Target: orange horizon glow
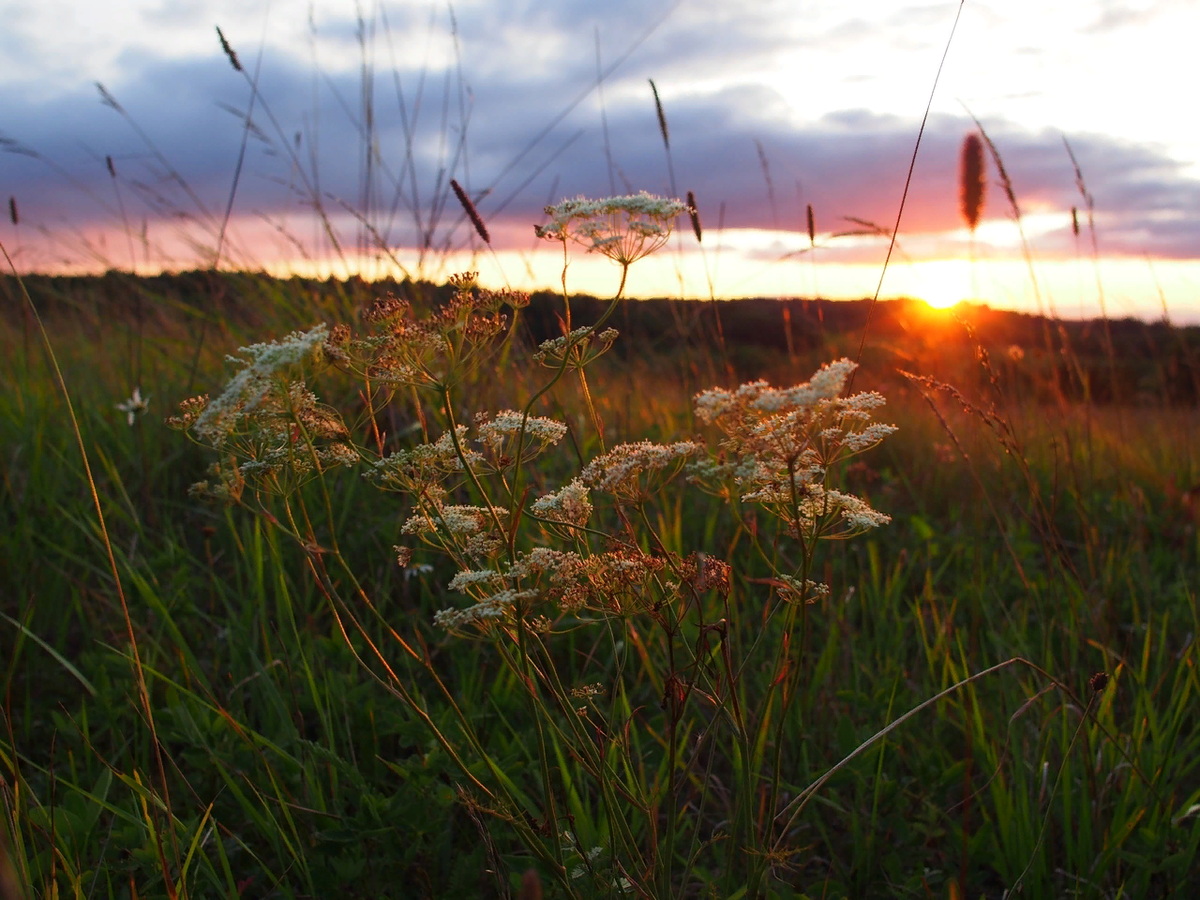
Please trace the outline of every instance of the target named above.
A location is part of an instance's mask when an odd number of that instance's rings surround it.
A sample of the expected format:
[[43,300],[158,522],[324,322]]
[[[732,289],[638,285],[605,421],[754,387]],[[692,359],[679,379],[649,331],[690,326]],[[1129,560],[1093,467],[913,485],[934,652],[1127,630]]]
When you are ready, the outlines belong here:
[[[788,234],[726,230],[718,242],[706,233],[704,245],[697,246],[690,233],[677,233],[668,247],[631,267],[624,296],[730,300],[747,297],[814,298],[851,301],[870,297],[919,299],[934,309],[949,309],[962,301],[1067,319],[1108,317],[1200,323],[1200,260],[1106,257],[1099,260],[1045,257],[1030,263],[1000,247],[978,247],[978,259],[895,256],[881,279],[886,242],[820,246],[820,235],[815,260],[789,252]],[[343,259],[325,253],[305,258],[262,231],[242,227],[238,253],[220,268],[263,272],[275,277],[344,278],[357,275],[369,281],[410,276],[438,282],[459,271],[479,271],[481,284],[493,288],[561,291],[564,259],[561,248],[531,238],[525,249],[468,249],[426,259],[422,267],[413,251],[397,247],[389,255],[348,253]],[[70,275],[99,274],[110,269],[153,275],[207,267],[193,242],[133,246],[134,267],[125,233],[95,230],[88,235],[90,252],[68,261],[26,238],[21,244],[2,240],[19,271]],[[602,297],[611,296],[620,282],[619,268],[608,260],[572,247],[567,262],[567,290]],[[914,235],[905,240],[910,248],[923,239],[936,244],[944,235]]]

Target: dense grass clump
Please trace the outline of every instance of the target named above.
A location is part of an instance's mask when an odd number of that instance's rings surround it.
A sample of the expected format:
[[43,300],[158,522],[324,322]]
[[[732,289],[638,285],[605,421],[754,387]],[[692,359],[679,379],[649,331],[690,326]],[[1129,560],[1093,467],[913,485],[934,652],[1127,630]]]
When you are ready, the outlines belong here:
[[[1187,361],[1194,334],[1138,326],[1144,339],[1181,355],[1169,371],[1161,354],[1120,356],[1114,383],[1099,343],[1093,379],[1084,324],[1062,326],[1073,353],[1047,355],[1041,321],[980,310],[935,322],[915,304],[880,308],[854,389],[882,392],[896,433],[850,460],[829,459],[827,484],[891,517],[890,523],[817,542],[837,522],[693,488],[675,463],[604,503],[593,479],[591,519],[534,506],[622,444],[692,442],[739,452],[698,414],[693,395],[762,379],[787,387],[857,347],[856,305],[828,305],[821,319],[796,312],[790,345],[753,347],[754,316],[779,315],[779,306],[618,307],[610,353],[596,327],[611,304],[568,298],[579,338],[536,360],[537,344],[555,336],[551,296],[503,311],[471,286],[390,285],[410,325],[448,336],[460,356],[373,357],[399,312],[381,287],[199,274],[177,280],[32,281],[92,467],[90,483],[36,329],[20,315],[21,289],[10,278],[2,349],[10,360],[0,401],[3,490],[0,776],[0,896],[508,896],[537,880],[545,896],[1000,896],[1168,897],[1200,891],[1193,860],[1200,840],[1200,728],[1195,711],[1200,459]],[[299,362],[316,404],[294,389],[298,369],[271,383],[258,425],[211,451],[162,423],[197,392],[216,398],[233,372],[224,355],[321,324],[354,329]],[[528,607],[435,625],[435,614],[497,596],[448,592],[454,577],[549,545],[608,560],[619,552],[658,573],[569,602],[545,579]],[[438,442],[451,421],[469,429],[437,478],[415,491],[382,492],[335,444],[380,460]],[[531,459],[532,428],[500,429],[496,456],[476,461],[477,412],[510,409],[566,425],[558,445]],[[451,505],[489,509],[503,515],[483,555],[452,540],[434,549]],[[177,413],[193,425],[204,404]]]

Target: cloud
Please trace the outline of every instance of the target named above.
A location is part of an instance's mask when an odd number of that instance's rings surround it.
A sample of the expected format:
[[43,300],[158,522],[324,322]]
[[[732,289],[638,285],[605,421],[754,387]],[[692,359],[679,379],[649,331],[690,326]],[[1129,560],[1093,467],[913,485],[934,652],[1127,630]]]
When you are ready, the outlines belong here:
[[[354,208],[394,245],[421,240],[412,206],[415,182],[421,228],[456,243],[470,236],[446,187],[451,176],[468,186],[497,239],[525,245],[547,199],[641,189],[668,194],[670,173],[647,79],[654,78],[663,96],[678,194],[695,191],[709,235],[724,204],[724,228],[803,230],[803,206],[812,203],[822,233],[844,229],[848,215],[890,227],[896,218],[919,121],[856,107],[803,119],[780,90],[735,77],[746,58],[784,52],[796,40],[857,43],[887,38],[893,25],[928,32],[949,5],[909,6],[894,13],[895,23],[829,18],[802,37],[779,3],[756,16],[733,11],[725,2],[646,5],[628,0],[597,7],[589,1],[502,3],[458,4],[459,56],[442,20],[429,21],[427,8],[388,9],[397,70],[381,30],[373,53],[372,140],[380,155],[368,163],[357,21],[343,16],[322,18],[318,70],[303,50],[268,47],[234,208],[235,215],[300,213],[317,200],[352,232]],[[94,86],[10,95],[0,127],[0,194],[17,196],[25,220],[69,233],[120,226],[120,199],[131,219],[190,223],[200,241],[213,240],[229,196],[244,130],[236,114],[251,102],[249,86],[220,54],[214,35],[209,52],[176,59],[134,48],[120,56],[121,79],[106,84],[129,117],[103,105]],[[1102,250],[1106,252],[1200,258],[1200,184],[1162,148],[1092,132],[1068,134],[1096,204]],[[1060,227],[1031,231],[1034,250],[1073,253],[1067,212],[1082,203],[1061,135],[990,116],[984,123],[1000,151],[1025,214],[1060,214]],[[907,245],[960,229],[956,184],[959,145],[973,124],[964,114],[932,116],[924,133],[900,231]],[[606,153],[598,96],[593,28],[599,30],[603,66],[636,49],[603,83],[609,145]],[[1008,216],[1001,190],[991,187],[985,218]],[[398,79],[411,134],[412,168],[394,76]],[[230,36],[249,69],[256,51]],[[766,157],[774,198],[774,212],[757,147]],[[111,155],[119,178],[114,186],[104,163]]]

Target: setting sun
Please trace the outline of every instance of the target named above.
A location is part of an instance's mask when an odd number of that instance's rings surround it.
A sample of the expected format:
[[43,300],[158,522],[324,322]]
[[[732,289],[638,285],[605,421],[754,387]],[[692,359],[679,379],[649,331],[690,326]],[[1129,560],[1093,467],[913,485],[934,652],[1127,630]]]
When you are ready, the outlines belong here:
[[936,309],[947,309],[965,300],[971,299],[973,295],[970,263],[965,260],[942,260],[912,264],[912,292],[915,297],[923,300]]

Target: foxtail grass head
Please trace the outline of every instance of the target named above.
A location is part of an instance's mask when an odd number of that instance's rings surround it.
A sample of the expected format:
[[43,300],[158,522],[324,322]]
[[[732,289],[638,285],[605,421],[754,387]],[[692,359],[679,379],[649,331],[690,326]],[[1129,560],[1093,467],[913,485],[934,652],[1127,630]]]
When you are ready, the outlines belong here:
[[484,223],[473,202],[467,193],[456,180],[450,179],[450,185],[476,232],[485,243],[490,245],[490,236]]
[[226,55],[235,71],[242,72],[243,68],[237,55],[218,26],[216,30],[221,47],[223,51]]
[[700,243],[702,238],[702,229],[695,197],[694,192],[688,190],[687,197],[687,211],[698,243]]
[[649,83],[652,90],[655,104],[656,112],[661,134],[664,142],[664,146],[669,150],[669,131],[664,111],[657,88],[653,80],[649,78]]
[[960,172],[960,200],[963,217],[972,233],[976,230],[983,208],[986,189],[983,148],[982,140],[978,134],[972,133],[964,138],[961,151]]

